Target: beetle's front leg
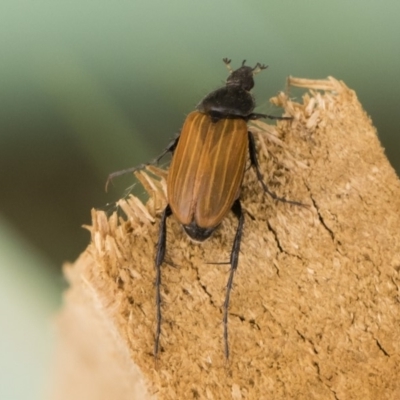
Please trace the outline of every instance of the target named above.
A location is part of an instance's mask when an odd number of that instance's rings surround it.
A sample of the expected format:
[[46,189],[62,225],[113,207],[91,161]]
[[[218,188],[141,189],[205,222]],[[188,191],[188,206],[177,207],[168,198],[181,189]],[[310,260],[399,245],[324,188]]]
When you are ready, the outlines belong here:
[[274,116],[266,114],[257,113],[253,113],[246,117],[246,119],[251,120],[255,120],[263,118],[266,118],[274,120],[291,120],[294,118],[292,117],[284,117]]

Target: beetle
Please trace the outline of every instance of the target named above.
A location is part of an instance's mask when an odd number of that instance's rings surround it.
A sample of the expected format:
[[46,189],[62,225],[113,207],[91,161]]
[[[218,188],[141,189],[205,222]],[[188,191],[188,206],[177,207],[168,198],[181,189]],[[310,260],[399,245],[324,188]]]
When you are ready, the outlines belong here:
[[[270,195],[273,199],[297,205],[303,205],[298,202],[279,197],[268,189],[263,179],[258,162],[254,137],[247,127],[247,121],[265,118],[290,121],[291,117],[278,117],[265,114],[254,113],[255,101],[250,92],[254,85],[253,76],[268,67],[259,63],[253,68],[246,65],[244,60],[240,68],[233,70],[230,65],[231,59],[223,59],[230,73],[224,86],[211,92],[199,102],[195,110],[188,115],[179,135],[160,155],[153,163],[157,163],[168,151],[173,154],[167,178],[167,204],[161,216],[155,260],[156,320],[154,355],[156,359],[160,349],[160,342],[162,315],[161,304],[161,267],[165,259],[167,231],[166,227],[168,217],[173,215],[193,241],[202,242],[210,237],[231,210],[238,219],[238,223],[230,255],[230,269],[223,308],[223,333],[225,358],[229,359],[228,322],[228,312],[234,275],[238,266],[239,254],[244,222],[244,216],[240,200],[240,189],[246,168],[247,154],[264,191]],[[145,167],[142,165],[135,168],[118,172],[110,175],[109,180],[118,175]]]

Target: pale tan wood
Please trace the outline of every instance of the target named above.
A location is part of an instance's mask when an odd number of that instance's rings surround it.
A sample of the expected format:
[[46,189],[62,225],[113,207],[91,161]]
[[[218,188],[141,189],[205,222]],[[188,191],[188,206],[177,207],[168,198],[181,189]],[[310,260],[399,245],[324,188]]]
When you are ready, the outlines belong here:
[[270,188],[280,195],[310,205],[303,208],[275,202],[263,194],[253,171],[246,173],[242,196],[246,219],[238,270],[234,282],[229,319],[231,358],[228,364],[224,361],[221,318],[229,266],[206,263],[227,261],[237,222],[231,214],[212,238],[201,245],[192,244],[172,217],[168,225],[167,259],[175,266],[163,265],[163,300],[162,350],[156,367],[153,356],[155,318],[153,260],[160,212],[165,203],[165,176],[159,181],[150,175],[151,182],[141,175],[152,195],[145,209],[133,198],[118,202],[127,215],[127,221],[93,210],[92,242],[77,261],[65,269],[71,285],[65,296],[65,303],[58,320],[59,340],[53,400],[81,399],[195,399],[400,399],[400,295],[399,290],[400,252],[400,182],[385,156],[375,130],[352,90],[333,78],[321,81],[290,78],[288,83],[313,89],[298,103],[281,94],[272,101],[285,108],[285,114],[294,116],[293,122],[281,122],[275,127],[260,122],[254,123],[262,169]]

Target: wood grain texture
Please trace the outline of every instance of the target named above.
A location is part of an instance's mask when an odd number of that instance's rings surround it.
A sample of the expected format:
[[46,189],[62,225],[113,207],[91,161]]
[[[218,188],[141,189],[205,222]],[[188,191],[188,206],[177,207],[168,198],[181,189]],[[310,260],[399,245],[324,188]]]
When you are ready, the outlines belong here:
[[241,196],[246,215],[240,260],[231,299],[230,317],[231,357],[229,364],[224,361],[221,315],[229,266],[208,264],[228,259],[237,223],[232,214],[227,217],[211,239],[198,246],[190,242],[178,223],[172,218],[168,223],[167,257],[175,267],[163,265],[163,323],[161,340],[162,350],[156,366],[152,355],[155,319],[153,258],[160,212],[165,205],[165,179],[143,172],[137,175],[153,193],[145,207],[135,198],[118,202],[128,219],[93,210],[92,242],[78,261],[66,269],[71,286],[66,294],[64,307],[59,317],[59,345],[52,399],[137,399],[134,389],[142,390],[142,398],[175,399],[341,399],[400,399],[400,182],[385,156],[376,132],[354,93],[341,82],[330,78],[322,81],[290,80],[292,84],[312,88],[299,103],[282,94],[272,100],[285,109],[285,113],[294,117],[293,122],[279,122],[276,127],[257,122],[252,129],[255,133],[262,171],[270,188],[282,196],[308,204],[308,209],[276,203],[263,193],[253,172],[246,173]]

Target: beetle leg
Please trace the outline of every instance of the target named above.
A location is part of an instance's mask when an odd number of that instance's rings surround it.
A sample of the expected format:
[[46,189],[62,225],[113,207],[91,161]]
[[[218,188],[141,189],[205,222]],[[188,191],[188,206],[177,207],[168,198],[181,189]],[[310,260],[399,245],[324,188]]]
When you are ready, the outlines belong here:
[[179,139],[180,133],[176,138],[171,141],[168,145],[162,152],[159,156],[155,157],[157,158],[148,164],[158,164],[161,159],[168,153],[169,153],[173,154],[177,146]]
[[243,229],[244,221],[244,213],[243,215],[241,204],[239,199],[237,199],[232,206],[232,210],[235,215],[238,219],[238,225],[235,236],[231,252],[230,261],[231,268],[226,288],[226,294],[223,311],[224,338],[224,343],[225,355],[226,359],[229,359],[228,327],[228,315],[230,299],[230,294],[232,289],[233,279],[235,273],[237,269],[239,256],[240,246]]
[[248,134],[249,148],[249,153],[250,157],[251,165],[255,170],[258,179],[262,186],[264,191],[268,194],[275,200],[283,202],[300,206],[305,206],[300,202],[294,201],[278,196],[274,193],[269,190],[264,181],[260,169],[257,157],[255,142],[253,134],[249,130]]
[[246,117],[247,120],[255,120],[263,118],[266,118],[274,120],[291,120],[294,118],[292,117],[282,117],[269,115],[267,114],[253,113]]
[[109,183],[116,177],[124,175],[128,173],[132,173],[138,170],[140,170],[144,169],[147,165],[151,165],[158,164],[161,159],[168,153],[173,153],[178,143],[179,139],[179,135],[174,139],[172,140],[159,156],[158,156],[152,161],[148,163],[141,164],[137,166],[130,168],[114,172],[110,174],[109,175],[106,182],[105,189],[107,193]]
[[165,257],[166,245],[166,223],[167,219],[172,213],[171,209],[169,205],[167,205],[162,214],[159,231],[159,236],[156,249],[155,265],[156,271],[155,285],[156,291],[156,329],[155,334],[154,353],[154,357],[157,358],[159,350],[159,342],[161,331],[161,295],[160,291],[161,285],[161,266],[163,262]]

